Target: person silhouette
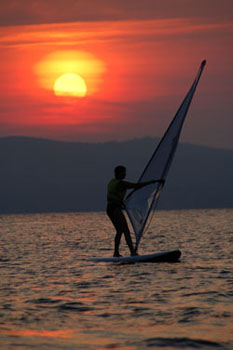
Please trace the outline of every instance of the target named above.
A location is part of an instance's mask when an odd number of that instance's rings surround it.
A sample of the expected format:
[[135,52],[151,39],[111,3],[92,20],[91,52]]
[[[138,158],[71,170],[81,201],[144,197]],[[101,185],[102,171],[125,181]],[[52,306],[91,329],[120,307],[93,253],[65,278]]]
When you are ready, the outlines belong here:
[[129,248],[132,257],[133,256],[138,255],[133,245],[128,224],[123,212],[124,206],[124,200],[126,193],[127,189],[134,189],[136,190],[147,185],[153,184],[157,182],[161,182],[164,180],[155,180],[144,182],[139,183],[135,183],[129,182],[124,180],[126,176],[126,166],[120,165],[114,168],[115,177],[109,181],[107,188],[107,207],[106,212],[112,223],[116,231],[114,243],[114,257],[120,257],[119,249],[121,240],[122,234],[124,234],[126,242]]

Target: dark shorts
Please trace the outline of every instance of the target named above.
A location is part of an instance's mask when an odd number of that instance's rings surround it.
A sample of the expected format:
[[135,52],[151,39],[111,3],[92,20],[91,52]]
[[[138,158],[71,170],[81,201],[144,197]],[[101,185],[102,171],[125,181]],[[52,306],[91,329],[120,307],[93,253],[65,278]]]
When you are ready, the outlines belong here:
[[115,211],[117,210],[117,211],[121,210],[120,211],[122,210],[122,206],[118,204],[112,203],[108,203],[106,211],[108,216],[111,218],[111,216],[113,216]]
[[112,203],[110,203],[107,205],[107,209],[106,211],[108,216],[112,222],[117,231],[120,232],[128,233],[129,232],[129,228],[128,227],[127,222],[123,213],[122,210],[123,209],[121,205],[116,204]]

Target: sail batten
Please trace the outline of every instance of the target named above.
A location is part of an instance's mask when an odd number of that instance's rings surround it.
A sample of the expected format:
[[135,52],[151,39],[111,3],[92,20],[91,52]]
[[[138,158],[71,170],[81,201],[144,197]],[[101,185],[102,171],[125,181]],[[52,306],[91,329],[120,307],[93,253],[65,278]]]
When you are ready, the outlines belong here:
[[[183,124],[193,97],[200,78],[206,62],[203,61],[192,85],[165,133],[153,154],[142,173],[139,179],[138,183],[158,179],[166,180],[166,178],[176,151]],[[142,236],[152,210],[156,208],[163,185],[160,183],[155,183],[130,192],[125,201],[125,207],[129,218],[133,227],[136,238],[136,245],[137,247]]]

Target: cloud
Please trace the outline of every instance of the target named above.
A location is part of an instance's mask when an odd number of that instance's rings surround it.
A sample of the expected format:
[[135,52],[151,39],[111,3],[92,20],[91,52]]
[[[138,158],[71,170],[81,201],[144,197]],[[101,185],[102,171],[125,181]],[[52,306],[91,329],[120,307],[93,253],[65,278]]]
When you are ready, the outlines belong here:
[[112,0],[47,0],[34,1],[28,0],[10,0],[8,1],[2,1],[0,5],[0,22],[2,26],[48,23],[55,23],[93,21],[115,21],[133,19],[153,19],[174,18],[178,17],[182,18],[186,17],[201,18],[205,18],[211,20],[211,18],[217,18],[224,22],[233,20],[233,5],[232,0],[176,0],[178,1],[170,0]]
[[[161,134],[175,112],[190,85],[201,60],[207,58],[207,66],[198,90],[198,98],[192,105],[191,112],[196,110],[196,116],[187,123],[186,132],[190,141],[204,144],[232,146],[232,130],[231,126],[232,106],[231,100],[226,100],[224,96],[232,96],[232,66],[233,52],[231,42],[233,24],[219,21],[209,22],[203,19],[185,18],[155,19],[82,22],[1,27],[0,50],[1,60],[0,73],[1,77],[0,84],[1,98],[0,107],[1,136],[16,133],[23,135],[51,137],[60,139],[81,140],[121,139]],[[106,64],[106,71],[99,91],[88,99],[69,105],[59,104],[52,91],[45,91],[39,83],[34,67],[49,55],[61,50],[87,51]],[[223,132],[217,137],[220,127]]]
[[225,23],[213,22],[215,23],[207,23],[203,20],[199,19],[185,18],[176,18],[172,19],[148,20],[131,20],[114,22],[96,22],[51,24],[31,25],[22,26],[2,27],[1,31],[0,44],[1,47],[32,45],[32,46],[44,44],[44,46],[54,44],[60,46],[65,45],[65,46],[78,44],[80,45],[91,44],[95,41],[101,41],[107,43],[112,40],[126,44],[153,42],[157,40],[161,41],[166,40],[166,37],[193,36],[201,36],[210,34],[211,36],[215,33],[220,34],[233,29],[233,22]]

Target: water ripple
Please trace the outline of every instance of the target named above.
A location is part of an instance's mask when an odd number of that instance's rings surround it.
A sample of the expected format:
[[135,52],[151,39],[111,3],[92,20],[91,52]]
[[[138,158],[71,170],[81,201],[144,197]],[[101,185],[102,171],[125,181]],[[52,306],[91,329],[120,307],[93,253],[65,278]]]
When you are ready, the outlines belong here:
[[[114,234],[111,224],[104,213],[81,213],[18,215],[0,215],[0,262],[1,274],[0,297],[0,327],[1,345],[4,350],[25,349],[43,350],[54,349],[77,350],[100,350],[115,349],[119,350],[174,349],[233,350],[232,327],[233,321],[232,298],[233,294],[232,261],[233,242],[231,229],[233,210],[191,210],[189,211],[160,211],[154,216],[149,232],[143,237],[140,247],[140,254],[179,248],[183,252],[180,264],[136,264],[130,265],[108,264],[95,264],[87,260],[92,256],[111,256]],[[122,254],[128,254],[128,250],[123,239],[121,249]]]

